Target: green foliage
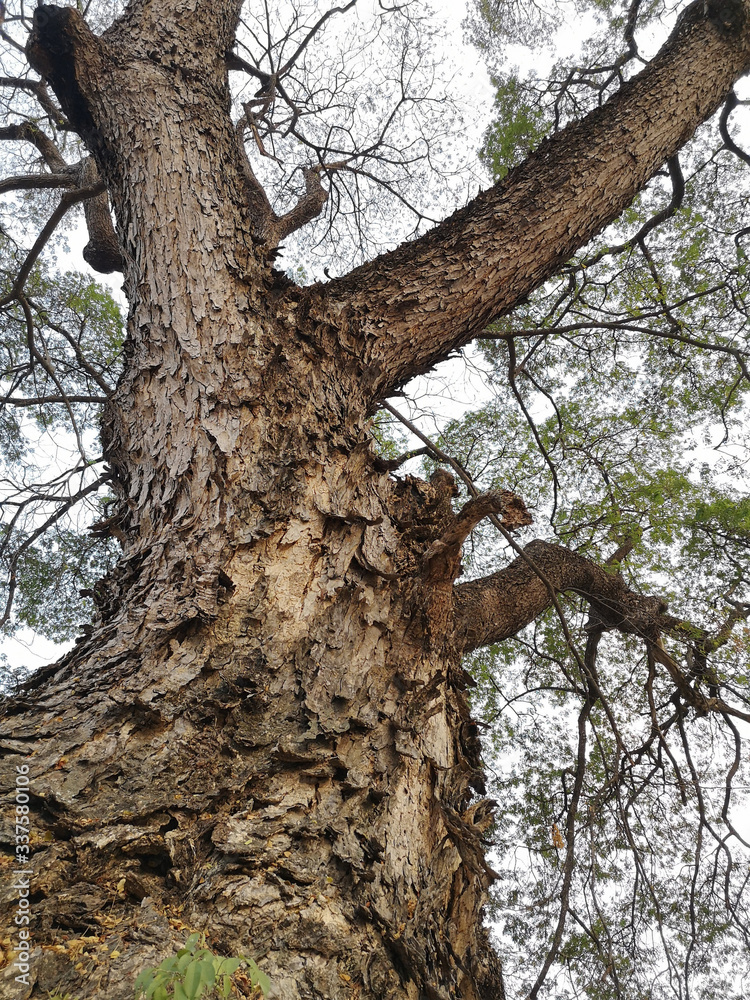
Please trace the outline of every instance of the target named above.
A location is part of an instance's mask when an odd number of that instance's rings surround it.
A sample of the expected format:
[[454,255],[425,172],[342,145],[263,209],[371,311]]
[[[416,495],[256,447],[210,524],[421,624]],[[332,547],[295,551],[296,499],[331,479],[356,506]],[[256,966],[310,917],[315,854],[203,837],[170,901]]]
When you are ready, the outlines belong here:
[[[41,536],[38,540],[23,551],[16,566],[18,592],[12,628],[28,627],[51,641],[64,642],[77,632],[92,616],[93,606],[90,595],[95,584],[112,567],[117,557],[117,550],[113,540],[97,538],[72,528],[57,527]],[[24,540],[16,535],[16,544]]]
[[532,95],[529,87],[523,85],[516,75],[511,75],[503,79],[499,78],[493,80],[496,90],[494,111],[496,120],[487,131],[480,156],[495,178],[500,179],[525,158],[541,141],[550,130],[551,126],[544,111],[530,101]]
[[166,959],[155,969],[144,970],[138,977],[135,984],[135,998],[144,997],[148,1000],[200,1000],[204,995],[225,998],[237,995],[233,988],[233,977],[244,965],[250,984],[267,994],[271,982],[252,959],[242,956],[227,958],[218,956],[205,946],[205,939],[200,933],[193,933],[177,954]]
[[[88,596],[95,582],[107,571],[116,555],[114,542],[87,534],[88,524],[107,515],[93,488],[102,472],[98,438],[101,406],[117,380],[125,326],[120,308],[108,291],[84,275],[71,272],[56,274],[37,262],[26,284],[28,313],[15,301],[0,311],[0,472],[3,476],[2,519],[0,523],[0,565],[5,573],[0,585],[0,615],[12,596],[16,600],[0,629],[8,633],[27,626],[55,641],[69,640],[94,609]],[[8,240],[0,241],[4,264],[0,272],[0,296],[9,289],[22,255]]]

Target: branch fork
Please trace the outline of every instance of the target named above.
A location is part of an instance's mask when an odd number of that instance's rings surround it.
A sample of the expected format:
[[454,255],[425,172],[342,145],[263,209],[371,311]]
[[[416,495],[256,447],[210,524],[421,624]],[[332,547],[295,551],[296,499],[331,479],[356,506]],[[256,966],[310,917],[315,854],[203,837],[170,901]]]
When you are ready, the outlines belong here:
[[508,490],[497,490],[482,494],[468,501],[454,518],[447,530],[427,548],[422,558],[424,579],[429,586],[447,582],[451,583],[460,573],[460,559],[463,544],[473,529],[484,519],[492,515],[498,516],[503,527],[509,531],[531,524],[532,520],[521,498]]

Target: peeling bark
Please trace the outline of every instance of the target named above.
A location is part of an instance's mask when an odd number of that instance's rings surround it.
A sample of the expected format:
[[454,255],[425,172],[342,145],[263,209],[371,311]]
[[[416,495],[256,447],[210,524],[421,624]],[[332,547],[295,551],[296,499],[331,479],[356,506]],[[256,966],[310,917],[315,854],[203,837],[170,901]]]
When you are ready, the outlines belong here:
[[[454,586],[462,542],[475,520],[493,510],[515,526],[526,514],[511,494],[479,498],[455,514],[451,477],[392,479],[373,455],[368,413],[386,389],[428,366],[526,293],[628,202],[640,185],[713,108],[749,60],[747,31],[727,35],[703,18],[679,33],[655,64],[606,108],[544,147],[507,181],[423,239],[323,289],[302,292],[272,270],[261,233],[263,204],[250,196],[246,168],[230,116],[226,64],[240,7],[238,0],[138,0],[98,39],[74,8],[38,7],[28,54],[87,143],[111,199],[130,308],[123,376],[105,411],[104,444],[119,505],[108,521],[124,544],[121,563],[97,588],[98,616],[70,654],[43,672],[7,708],[1,737],[3,786],[12,787],[19,763],[29,767],[34,857],[31,987],[23,994],[5,969],[0,975],[0,998],[39,997],[54,989],[81,997],[131,998],[133,977],[201,929],[221,954],[253,954],[283,999],[495,1000],[503,995],[500,968],[480,926],[489,881],[482,840],[495,804],[484,799],[477,735],[468,711],[460,652],[519,630],[550,597],[526,566],[516,563],[489,581]],[[559,586],[585,592],[607,622],[646,629],[657,606],[624,595],[618,578],[537,543],[529,549]],[[0,829],[4,857],[13,860],[13,828]],[[4,883],[3,920],[11,921],[16,898]]]

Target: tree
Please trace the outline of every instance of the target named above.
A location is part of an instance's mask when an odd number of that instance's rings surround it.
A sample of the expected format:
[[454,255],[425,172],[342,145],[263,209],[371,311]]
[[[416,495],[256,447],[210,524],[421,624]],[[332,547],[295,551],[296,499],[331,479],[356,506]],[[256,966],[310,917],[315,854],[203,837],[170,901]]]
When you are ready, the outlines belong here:
[[[574,850],[590,716],[610,706],[596,667],[603,633],[621,632],[646,651],[649,677],[669,687],[675,727],[690,713],[748,721],[741,697],[721,688],[710,662],[748,610],[738,603],[712,631],[667,613],[664,599],[632,590],[617,569],[633,539],[623,539],[608,567],[573,549],[536,538],[494,573],[460,584],[461,549],[473,528],[491,517],[507,539],[531,520],[522,497],[507,489],[478,493],[454,511],[455,477],[440,468],[427,480],[391,475],[400,465],[373,450],[373,415],[405,383],[485,332],[513,345],[501,323],[619,214],[718,108],[750,65],[748,5],[691,3],[658,54],[602,104],[547,139],[501,181],[435,228],[334,280],[301,288],[272,267],[279,240],[323,211],[328,190],[359,151],[335,141],[311,143],[302,193],[291,207],[274,208],[237,132],[261,153],[275,127],[270,109],[286,106],[292,131],[305,111],[286,85],[308,42],[280,63],[269,42],[267,71],[236,51],[241,0],[134,0],[97,36],[76,8],[39,5],[25,51],[34,73],[2,81],[39,101],[44,120],[11,123],[9,137],[35,145],[47,169],[11,178],[5,189],[64,187],[60,203],[20,266],[2,304],[18,311],[42,401],[74,411],[100,393],[59,391],[38,327],[66,329],[26,287],[43,241],[72,203],[84,200],[91,240],[83,255],[100,270],[123,269],[129,306],[121,374],[113,392],[104,376],[108,350],[79,377],[105,396],[102,436],[109,507],[98,527],[122,544],[119,561],[95,587],[96,616],[72,653],[36,675],[6,707],[5,768],[9,786],[28,772],[34,857],[32,946],[28,996],[56,989],[82,996],[128,997],[137,973],[183,943],[187,929],[204,931],[221,954],[254,954],[278,997],[502,997],[502,974],[481,922],[492,874],[483,846],[495,803],[485,798],[478,734],[469,710],[462,654],[504,643],[574,592],[588,607],[586,648],[574,663],[580,737],[563,824],[569,859]],[[231,118],[229,68],[253,75],[261,86],[237,125]],[[72,170],[46,130],[80,135],[90,155]],[[654,704],[654,737],[641,753],[661,752],[665,705]],[[94,317],[104,309],[84,287],[78,293]],[[6,975],[1,996],[17,996],[17,984]],[[559,924],[543,972],[561,946]]]

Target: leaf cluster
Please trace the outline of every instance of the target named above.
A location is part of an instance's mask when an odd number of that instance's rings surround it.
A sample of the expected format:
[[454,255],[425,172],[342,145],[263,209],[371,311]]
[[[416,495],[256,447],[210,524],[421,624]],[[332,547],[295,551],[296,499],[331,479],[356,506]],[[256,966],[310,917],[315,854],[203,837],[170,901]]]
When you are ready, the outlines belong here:
[[219,957],[206,947],[204,938],[199,932],[190,935],[185,944],[175,955],[167,958],[155,969],[147,969],[140,973],[135,984],[135,998],[144,997],[148,1000],[200,1000],[205,996],[228,998],[236,994],[233,978],[243,966],[251,986],[265,994],[270,989],[270,981],[253,960],[244,956]]

